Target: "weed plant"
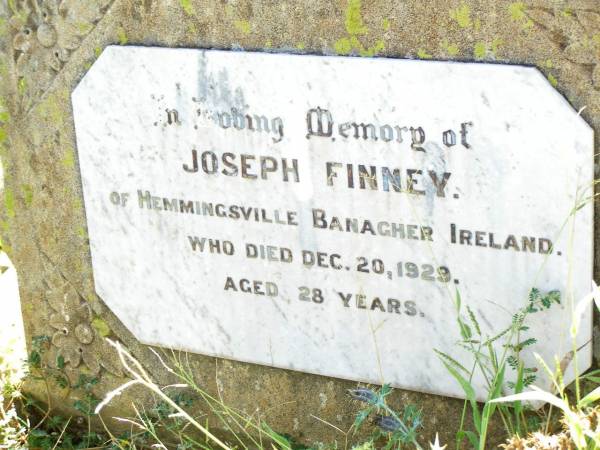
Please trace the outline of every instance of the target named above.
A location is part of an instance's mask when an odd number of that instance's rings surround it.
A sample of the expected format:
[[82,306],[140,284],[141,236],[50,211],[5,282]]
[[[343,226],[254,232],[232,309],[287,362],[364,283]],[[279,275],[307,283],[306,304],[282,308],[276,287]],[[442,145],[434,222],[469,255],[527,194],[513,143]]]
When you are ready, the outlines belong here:
[[[208,394],[196,381],[185,354],[171,353],[170,365],[166,364],[162,356],[154,352],[161,365],[177,379],[178,383],[162,388],[155,384],[142,367],[118,342],[110,342],[118,353],[122,364],[132,380],[108,394],[96,409],[97,413],[115,397],[134,385],[141,385],[150,390],[157,396],[161,421],[154,421],[149,414],[136,408],[135,418],[123,418],[117,419],[131,424],[139,431],[151,436],[158,448],[239,449],[310,449],[319,450],[348,448],[348,439],[370,419],[373,426],[371,434],[358,448],[366,449],[370,448],[399,449],[407,446],[422,449],[417,440],[417,432],[421,425],[421,412],[412,405],[407,405],[401,414],[387,405],[386,398],[392,391],[388,384],[377,390],[362,388],[349,390],[348,395],[362,405],[351,428],[345,431],[325,422],[344,436],[343,440],[327,444],[316,443],[309,447],[297,443],[288,435],[277,432],[258,414],[249,415],[230,407],[221,399]],[[209,429],[207,422],[192,416],[185,410],[185,406],[190,406],[194,398],[200,399],[220,424],[219,428],[226,431],[232,438],[227,443],[215,436]],[[203,440],[198,439],[195,435],[203,436]],[[130,447],[117,447],[124,450]]]
[[[491,416],[492,417],[497,410],[508,435],[524,435],[538,428],[539,424],[535,415],[526,415],[523,403],[517,400],[510,405],[496,403],[491,400],[499,398],[507,387],[519,393],[536,381],[536,368],[525,367],[521,354],[526,348],[536,343],[536,338],[523,336],[529,329],[525,323],[528,315],[551,308],[553,304],[560,304],[560,293],[556,291],[544,293],[535,288],[530,291],[527,305],[515,314],[509,326],[493,336],[484,336],[479,323],[473,311],[468,305],[463,307],[460,292],[456,292],[457,325],[460,331],[461,340],[457,344],[473,355],[470,365],[465,362],[461,363],[447,353],[436,351],[449,373],[457,380],[464,392],[466,399],[461,418],[460,428],[456,434],[456,448],[462,448],[465,438],[473,449],[485,450]],[[471,382],[477,370],[482,374],[487,386],[487,398],[482,408],[477,401],[475,388]],[[471,410],[473,430],[466,429],[467,408]],[[516,372],[516,382],[507,381],[507,369]],[[502,350],[498,351],[495,342],[503,340]]]

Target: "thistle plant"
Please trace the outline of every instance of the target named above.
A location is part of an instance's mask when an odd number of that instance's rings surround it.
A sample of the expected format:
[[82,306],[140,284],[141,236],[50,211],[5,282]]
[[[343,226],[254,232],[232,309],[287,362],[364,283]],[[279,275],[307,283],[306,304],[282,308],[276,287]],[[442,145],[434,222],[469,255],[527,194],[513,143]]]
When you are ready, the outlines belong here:
[[369,416],[373,416],[373,422],[377,427],[371,438],[372,443],[382,437],[387,437],[387,443],[382,449],[387,450],[403,444],[413,444],[418,450],[423,449],[417,441],[417,431],[422,425],[421,412],[412,405],[407,405],[404,410],[401,416],[386,404],[386,397],[393,391],[389,385],[385,384],[377,391],[366,388],[360,388],[348,390],[348,394],[355,400],[366,404],[366,407],[362,409],[357,413],[353,426],[357,431]]
[[[457,313],[457,322],[461,338],[457,344],[474,356],[470,370],[447,353],[436,350],[441,361],[452,376],[457,380],[464,392],[466,398],[461,419],[460,428],[456,435],[456,448],[460,448],[465,438],[474,449],[486,450],[488,428],[493,415],[498,411],[508,435],[528,433],[530,424],[525,414],[525,408],[521,401],[514,401],[510,407],[491,401],[500,397],[505,388],[511,389],[516,393],[520,393],[537,380],[537,368],[526,367],[520,353],[538,341],[533,337],[524,337],[529,329],[525,322],[528,315],[549,309],[554,305],[562,303],[560,292],[553,290],[545,293],[534,287],[529,293],[526,305],[513,315],[511,322],[506,328],[491,336],[484,334],[474,313],[468,305],[463,306],[460,293],[456,290],[455,305]],[[472,380],[477,370],[484,378],[488,390],[485,404],[482,409],[478,402]],[[465,425],[467,408],[472,410],[473,430],[466,429]],[[515,381],[507,381],[507,369],[515,371]]]
[[[491,400],[490,403],[498,404],[530,401],[544,402],[559,410],[562,415],[563,432],[553,436],[549,436],[541,433],[534,433],[524,440],[519,436],[513,436],[505,447],[506,449],[520,448],[527,443],[538,446],[545,442],[556,442],[563,447],[555,448],[576,448],[580,450],[592,450],[600,448],[600,409],[592,406],[600,399],[600,385],[587,394],[582,396],[580,385],[586,378],[596,382],[600,381],[597,376],[600,371],[594,371],[586,375],[579,375],[575,367],[575,395],[570,397],[564,381],[564,369],[562,361],[556,358],[554,362],[555,369],[551,370],[549,366],[540,355],[535,354],[537,361],[550,377],[554,393],[546,391],[532,385],[530,390]],[[573,342],[575,342],[583,315],[589,310],[589,306],[593,303],[600,309],[600,288],[593,282],[594,290],[582,299],[575,307],[570,332]]]

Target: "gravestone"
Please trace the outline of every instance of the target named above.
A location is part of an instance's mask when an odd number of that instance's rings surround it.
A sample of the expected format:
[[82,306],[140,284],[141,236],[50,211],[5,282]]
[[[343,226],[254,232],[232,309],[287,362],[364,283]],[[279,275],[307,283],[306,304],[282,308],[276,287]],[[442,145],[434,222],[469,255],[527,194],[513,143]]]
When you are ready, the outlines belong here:
[[[480,318],[482,332],[491,337],[510,327],[514,313],[525,306],[530,287],[567,292],[568,270],[573,270],[574,297],[581,298],[592,289],[592,205],[588,202],[575,215],[577,243],[570,251],[564,226],[577,204],[590,195],[593,176],[593,131],[536,69],[510,66],[129,47],[108,47],[73,93],[73,108],[96,292],[140,342],[215,356],[373,383],[385,381],[399,387],[461,397],[461,388],[448,372],[433,349],[452,354],[461,332],[456,323],[455,291],[460,291]],[[542,342],[535,349],[549,361],[562,346],[561,360],[570,349],[565,305],[528,319],[529,332]],[[587,369],[591,359],[591,320],[586,320],[579,335],[580,361]],[[482,401],[488,395],[483,375],[476,383]],[[499,354],[506,341],[496,340]]]
[[[238,3],[125,1],[54,5],[23,1],[4,11],[3,108],[5,195],[3,238],[20,273],[22,305],[28,337],[50,336],[44,362],[55,367],[59,355],[74,385],[81,374],[98,378],[98,396],[123,382],[122,368],[102,337],[121,340],[160,383],[172,381],[147,346],[187,351],[201,384],[235,407],[251,412],[259,408],[274,427],[306,441],[331,440],[331,428],[310,413],[342,428],[349,426],[357,409],[344,392],[360,382],[398,386],[393,402],[418,404],[426,413],[424,437],[440,432],[444,441],[451,439],[460,418],[461,402],[437,396],[464,397],[434,349],[464,360],[470,355],[458,346],[457,293],[479,318],[483,334],[492,336],[506,328],[533,288],[563,293],[562,304],[530,316],[528,334],[540,341],[524,356],[534,366],[533,349],[547,359],[570,357],[568,283],[576,300],[591,290],[593,225],[592,196],[594,137],[600,103],[596,28],[600,15],[592,1],[575,5],[440,3],[434,5],[348,2],[340,5]],[[586,314],[577,341],[580,370],[591,364],[591,316]],[[132,399],[144,401],[149,395],[141,390],[117,398],[105,416],[124,415]],[[75,400],[82,393],[53,391],[49,397]],[[475,379],[479,399],[485,399],[485,380]],[[552,29],[550,45],[539,44]],[[45,396],[41,384],[30,389]],[[541,373],[537,384],[548,385]]]

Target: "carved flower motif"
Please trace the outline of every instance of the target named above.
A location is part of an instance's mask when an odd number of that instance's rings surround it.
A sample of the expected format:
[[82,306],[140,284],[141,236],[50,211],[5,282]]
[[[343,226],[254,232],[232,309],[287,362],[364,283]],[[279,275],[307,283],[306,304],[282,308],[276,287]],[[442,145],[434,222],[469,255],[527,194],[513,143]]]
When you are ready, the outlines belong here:
[[13,31],[13,38],[12,45],[15,52],[15,62],[17,75],[22,85],[23,95],[32,98],[45,91],[56,74],[69,58],[72,51],[79,47],[82,38],[91,31],[102,16],[106,8],[113,0],[15,0],[15,12],[10,21]]
[[600,88],[600,10],[580,9],[568,9],[557,11],[542,7],[534,7],[527,10],[527,16],[543,30],[549,33],[550,40],[554,42],[562,48],[566,59],[573,63],[583,65],[590,68],[593,83],[595,87]]
[[92,314],[90,306],[81,300],[77,292],[68,282],[64,283],[47,291],[47,299],[54,312],[50,316],[49,325],[56,330],[52,337],[52,343],[57,349],[57,354],[63,357],[65,363],[69,363],[73,369],[77,367],[83,362],[94,375],[98,374],[101,367],[116,375],[122,374],[117,355],[96,331],[92,324]]

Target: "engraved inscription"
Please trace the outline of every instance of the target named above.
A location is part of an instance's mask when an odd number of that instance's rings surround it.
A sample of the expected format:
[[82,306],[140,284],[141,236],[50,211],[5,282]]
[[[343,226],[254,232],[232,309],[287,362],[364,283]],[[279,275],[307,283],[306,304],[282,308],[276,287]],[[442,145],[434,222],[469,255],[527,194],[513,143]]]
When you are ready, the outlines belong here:
[[[470,307],[481,319],[482,335],[495,336],[511,324],[512,314],[522,308],[532,287],[583,297],[591,280],[592,212],[593,140],[591,130],[535,69],[520,66],[323,57],[136,47],[108,47],[73,93],[73,105],[96,291],[141,342],[237,360],[374,383],[385,381],[403,388],[459,396],[464,395],[432,349],[457,355],[457,302]],[[531,349],[550,361],[569,325],[566,304],[534,317],[528,326],[541,339]],[[581,323],[578,360],[589,363],[590,323]],[[486,380],[478,373],[472,381],[478,399],[486,399]],[[534,354],[522,352],[529,368],[537,365]],[[504,337],[490,343],[504,352]],[[505,380],[514,382],[516,374],[510,372]]]

